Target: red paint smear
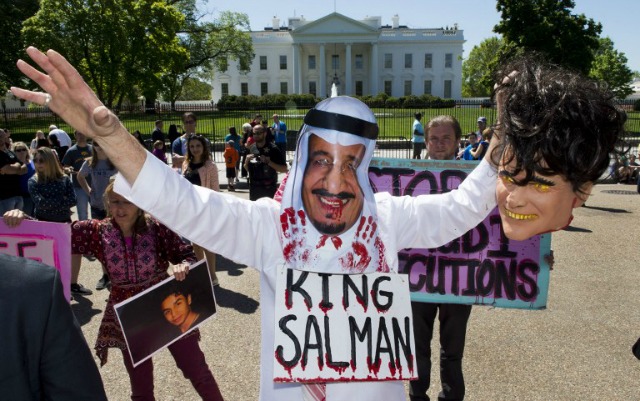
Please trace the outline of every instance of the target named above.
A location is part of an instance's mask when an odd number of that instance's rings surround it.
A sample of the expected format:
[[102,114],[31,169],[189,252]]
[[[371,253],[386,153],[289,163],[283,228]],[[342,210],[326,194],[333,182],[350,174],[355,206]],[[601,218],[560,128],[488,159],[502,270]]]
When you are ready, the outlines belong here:
[[375,375],[377,377],[379,373],[381,365],[381,361],[380,359],[376,362],[378,363],[372,363],[371,358],[372,357],[367,356],[367,363],[369,371]]
[[355,372],[356,368],[355,360],[350,360],[350,365],[352,369],[353,372]]
[[287,262],[290,262],[294,255],[296,250],[296,243],[297,242],[293,241],[287,244],[286,244],[284,248],[283,249],[283,253],[284,257]]
[[399,358],[396,359],[396,364],[398,371],[399,375],[398,378],[400,379],[404,378],[403,377],[402,369],[403,371],[402,365]]
[[343,270],[348,271],[350,271],[354,263],[354,257],[352,253],[347,253],[344,258],[343,256],[340,260]]
[[391,376],[396,376],[396,367],[394,362],[392,361],[391,360],[388,364]]
[[286,363],[280,358],[277,352],[274,352],[275,356],[275,357],[278,362],[288,373],[290,378],[293,380],[292,371],[292,370],[295,366],[295,365],[292,367],[287,367]]
[[292,305],[287,305],[287,300],[289,296],[290,291],[287,289],[285,289],[285,305],[289,311],[290,309],[291,311]]
[[310,250],[306,249],[303,253],[301,257],[302,262],[306,263],[308,260],[310,256]]
[[380,272],[386,273],[390,271],[390,269],[386,261],[385,254],[385,249],[384,244],[380,238],[381,237],[377,237],[374,243],[374,245],[377,250],[379,256],[378,265],[377,271]]
[[361,216],[359,225],[356,233],[356,237],[359,237],[360,235],[360,233],[363,227],[365,222],[366,222],[366,218],[363,216]]
[[320,239],[317,245],[316,244],[316,249],[318,249],[324,246],[326,242],[329,237],[328,235],[321,235]]
[[338,237],[330,237],[333,244],[337,251],[342,245],[342,240]]
[[329,361],[328,354],[325,353],[325,359],[327,362],[327,367],[334,370],[335,371],[339,374],[341,374],[345,372],[347,368],[347,367],[332,366],[328,361]]
[[319,309],[323,311],[325,315],[333,308],[333,306],[329,307],[323,306],[322,301],[321,301],[318,306],[319,306]]
[[321,362],[322,362],[322,360],[320,356],[318,356],[317,359],[318,363],[318,367],[320,371],[322,371],[324,366]]
[[352,246],[355,254],[360,258],[359,262],[354,267],[357,271],[362,272],[366,269],[371,260],[371,258],[368,253],[367,249],[362,243],[358,242],[354,242]]
[[306,225],[306,216],[303,210],[299,210],[297,214],[300,219],[302,227]]
[[360,297],[356,296],[356,301],[360,304],[364,311],[365,312],[367,311],[367,307],[364,302],[364,300]]
[[[386,313],[390,310],[382,310],[378,308],[376,308],[379,314],[380,313]],[[370,292],[370,296],[372,297],[373,300],[374,294],[373,290],[372,289]]]

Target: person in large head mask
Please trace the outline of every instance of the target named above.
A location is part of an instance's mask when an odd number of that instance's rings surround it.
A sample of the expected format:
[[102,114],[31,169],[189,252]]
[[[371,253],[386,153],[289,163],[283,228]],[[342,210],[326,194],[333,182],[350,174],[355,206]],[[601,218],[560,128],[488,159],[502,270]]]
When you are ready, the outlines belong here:
[[[252,202],[192,185],[146,151],[128,133],[113,113],[106,109],[72,66],[58,53],[49,50],[45,55],[32,47],[26,52],[47,74],[38,71],[20,60],[17,67],[44,89],[45,93],[11,88],[16,96],[40,104],[46,104],[70,124],[93,138],[99,138],[101,146],[122,174],[116,181],[116,190],[181,235],[211,251],[260,271],[262,350],[260,400],[298,401],[305,399],[309,386],[301,383],[277,383],[273,381],[276,291],[276,274],[283,267],[333,273],[397,272],[398,264],[397,250],[409,247],[434,248],[455,239],[479,223],[495,205],[496,167],[483,161],[457,190],[440,195],[394,197],[387,193],[373,194],[367,175],[378,129],[373,113],[361,101],[347,97],[330,98],[321,102],[306,115],[290,177],[283,194],[282,204],[268,197]],[[322,385],[325,400],[383,401],[405,399],[405,390],[402,381],[391,380],[376,382],[331,382]],[[244,246],[247,234],[252,236],[252,247]],[[179,214],[174,213],[176,203],[185,206]]]

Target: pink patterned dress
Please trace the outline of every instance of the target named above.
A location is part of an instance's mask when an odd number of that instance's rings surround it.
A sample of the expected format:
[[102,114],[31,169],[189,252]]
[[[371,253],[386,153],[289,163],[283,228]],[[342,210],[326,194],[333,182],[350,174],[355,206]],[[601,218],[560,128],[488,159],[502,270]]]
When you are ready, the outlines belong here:
[[[107,362],[108,348],[128,349],[114,310],[114,305],[154,285],[168,277],[167,270],[170,262],[174,264],[185,262],[193,263],[197,260],[191,246],[182,241],[180,237],[152,218],[146,218],[146,229],[136,233],[133,237],[132,246],[128,247],[122,232],[115,221],[109,218],[102,220],[85,220],[72,223],[72,254],[94,255],[105,267],[111,281],[112,286],[98,334],[95,346],[96,354],[101,359],[101,366]],[[197,329],[192,333],[199,336]]]

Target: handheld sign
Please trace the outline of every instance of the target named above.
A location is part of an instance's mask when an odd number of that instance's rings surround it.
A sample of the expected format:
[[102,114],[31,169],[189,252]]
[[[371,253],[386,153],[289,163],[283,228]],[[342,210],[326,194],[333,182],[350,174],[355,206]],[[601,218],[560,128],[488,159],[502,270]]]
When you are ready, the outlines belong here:
[[[546,307],[549,279],[549,266],[544,256],[550,254],[550,234],[538,235],[524,241],[509,240],[502,231],[499,212],[496,208],[476,227],[448,244],[435,249],[406,249],[399,252],[399,272],[409,275],[411,297],[413,301],[440,303],[479,304],[510,308],[541,309]],[[407,195],[412,196],[448,192],[458,187],[478,162],[392,159],[374,158],[370,164],[369,177],[375,191],[385,191],[397,196]]]
[[335,274],[315,273],[290,269],[283,266],[278,269],[276,285],[274,365],[274,382],[370,381],[375,380],[409,380],[418,377],[414,361],[415,349],[407,275],[378,273],[362,274]]
[[71,298],[70,287],[71,255],[71,239],[70,226],[67,224],[24,220],[18,227],[10,228],[0,219],[0,253],[31,259],[56,268],[59,271],[65,297],[69,302]]

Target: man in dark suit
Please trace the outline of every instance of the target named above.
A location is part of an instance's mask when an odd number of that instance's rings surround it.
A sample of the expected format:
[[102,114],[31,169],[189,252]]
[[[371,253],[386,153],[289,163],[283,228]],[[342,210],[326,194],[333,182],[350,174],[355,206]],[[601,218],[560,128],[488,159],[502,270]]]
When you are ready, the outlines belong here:
[[155,123],[155,128],[152,132],[151,135],[152,143],[154,143],[159,140],[163,143],[163,151],[166,151],[165,140],[165,135],[162,130],[163,128],[163,121],[161,120],[156,120]]
[[103,384],[95,363],[78,324],[64,295],[58,271],[51,267],[32,260],[0,254],[0,315],[3,319],[0,329],[0,386],[4,400],[107,400]]

